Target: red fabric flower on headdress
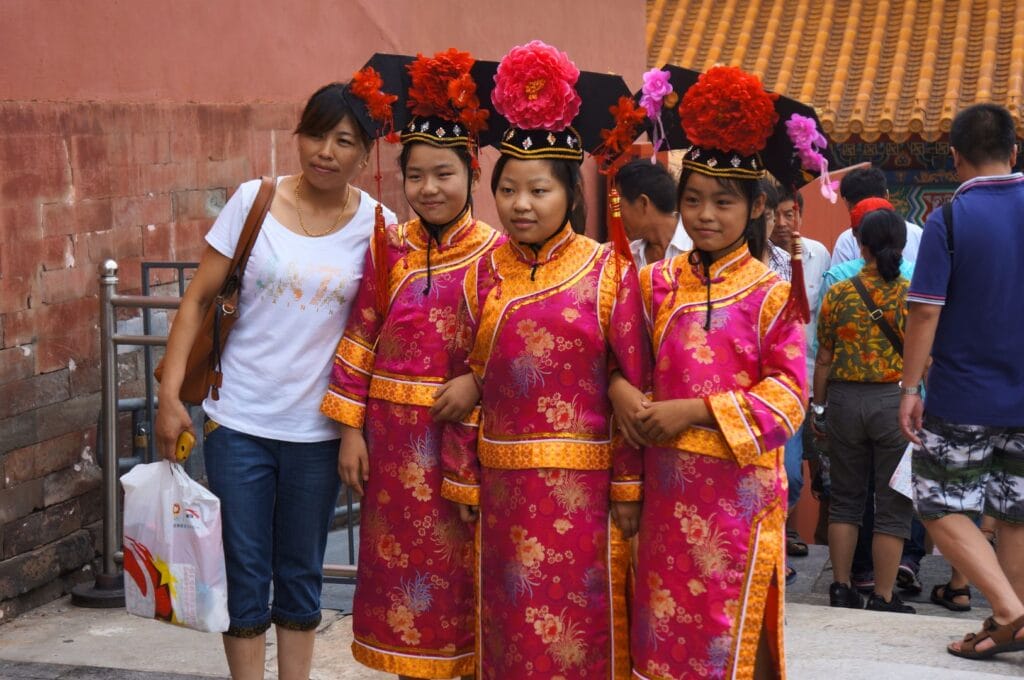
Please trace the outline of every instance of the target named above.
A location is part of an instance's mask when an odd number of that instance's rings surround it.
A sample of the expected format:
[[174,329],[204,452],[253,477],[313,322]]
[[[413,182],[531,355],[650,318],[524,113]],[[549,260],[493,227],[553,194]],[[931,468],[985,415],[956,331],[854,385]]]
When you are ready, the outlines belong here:
[[773,104],[778,95],[767,93],[758,78],[736,67],[716,66],[700,76],[697,82],[687,90],[679,107],[681,122],[688,139],[697,146],[750,156],[764,149],[779,117]]
[[469,73],[475,61],[469,53],[450,48],[445,52],[440,52],[429,58],[420,54],[408,67],[412,83],[408,92],[407,106],[414,115],[427,117],[434,116],[465,125],[471,134],[476,134],[486,127],[486,122],[489,112],[481,108],[476,92],[476,84]]
[[598,158],[602,171],[607,174],[614,174],[617,170],[618,160],[625,161],[629,159],[622,155],[628,150],[638,135],[638,129],[643,123],[647,115],[645,109],[638,107],[633,99],[622,95],[616,104],[608,108],[615,121],[615,126],[610,129],[605,129],[600,132],[602,144],[591,154]]
[[855,204],[850,211],[850,215],[851,227],[856,230],[859,226],[865,215],[870,212],[883,209],[894,210],[894,206],[888,200],[878,197],[869,197],[862,200]]
[[397,96],[388,94],[382,91],[383,81],[381,75],[372,67],[368,66],[353,75],[350,85],[351,92],[365,103],[370,116],[376,121],[384,126],[390,132],[389,128],[393,126],[392,104],[397,100]]
[[579,70],[565,53],[539,40],[535,40],[525,45],[514,47],[501,61],[494,79],[495,87],[492,93],[492,101],[496,109],[515,127],[522,129],[539,129],[558,132],[569,126],[580,111],[582,101],[574,87],[579,77]]

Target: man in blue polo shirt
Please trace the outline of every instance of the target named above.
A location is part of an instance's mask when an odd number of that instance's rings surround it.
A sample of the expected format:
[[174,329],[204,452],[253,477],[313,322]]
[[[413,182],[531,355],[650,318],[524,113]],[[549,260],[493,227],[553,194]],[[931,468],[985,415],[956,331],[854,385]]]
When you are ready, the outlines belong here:
[[[905,435],[914,443],[913,468],[915,507],[943,555],[987,596],[994,614],[981,631],[947,647],[950,654],[979,659],[1007,651],[1024,651],[1024,370],[1024,174],[1011,172],[1017,153],[1014,121],[1006,108],[982,103],[961,111],[953,121],[950,134],[951,153],[961,183],[952,200],[951,221],[935,210],[926,224],[909,293],[910,309],[906,327],[900,420]],[[982,514],[997,519],[998,557],[969,516]],[[934,362],[928,373],[926,403],[919,395],[929,354]]]

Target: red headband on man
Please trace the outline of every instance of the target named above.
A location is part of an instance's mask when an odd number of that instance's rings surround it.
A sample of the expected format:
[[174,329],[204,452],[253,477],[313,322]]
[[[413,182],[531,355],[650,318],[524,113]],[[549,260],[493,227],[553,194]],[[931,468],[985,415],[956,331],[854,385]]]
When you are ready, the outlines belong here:
[[894,206],[886,199],[877,197],[869,197],[858,202],[850,211],[851,228],[855,230],[858,229],[860,223],[866,214],[873,211],[883,209],[894,210]]

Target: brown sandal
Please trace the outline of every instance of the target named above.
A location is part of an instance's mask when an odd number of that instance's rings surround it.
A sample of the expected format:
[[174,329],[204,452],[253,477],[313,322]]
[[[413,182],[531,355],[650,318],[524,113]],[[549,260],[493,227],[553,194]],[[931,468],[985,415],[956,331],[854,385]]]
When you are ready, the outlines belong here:
[[[1024,651],[1024,639],[1016,639],[1017,633],[1024,629],[1024,614],[1012,622],[1005,624],[997,624],[991,616],[984,621],[982,630],[977,633],[969,633],[963,638],[959,651],[950,646],[946,648],[949,653],[959,657],[970,659],[986,659],[1001,653],[1016,651]],[[987,639],[991,639],[995,644],[990,648],[983,650],[977,650],[977,645]]]

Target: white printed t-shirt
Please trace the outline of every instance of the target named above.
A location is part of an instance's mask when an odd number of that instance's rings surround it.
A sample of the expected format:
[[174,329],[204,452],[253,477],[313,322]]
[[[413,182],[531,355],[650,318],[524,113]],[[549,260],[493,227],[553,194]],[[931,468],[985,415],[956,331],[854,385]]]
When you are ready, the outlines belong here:
[[[375,200],[359,190],[359,206],[353,218],[340,230],[324,237],[310,237],[292,232],[268,213],[248,261],[243,278],[238,317],[222,356],[223,381],[218,402],[208,397],[202,405],[208,416],[222,425],[255,436],[291,442],[318,442],[339,438],[338,425],[320,413],[319,406],[327,387],[333,356],[363,275],[364,259],[373,232]],[[232,257],[248,213],[259,189],[259,179],[243,183],[229,200],[205,239],[221,255]],[[385,218],[389,224],[396,222],[394,213],[385,208]]]

